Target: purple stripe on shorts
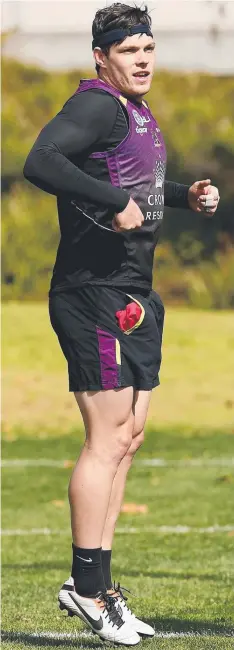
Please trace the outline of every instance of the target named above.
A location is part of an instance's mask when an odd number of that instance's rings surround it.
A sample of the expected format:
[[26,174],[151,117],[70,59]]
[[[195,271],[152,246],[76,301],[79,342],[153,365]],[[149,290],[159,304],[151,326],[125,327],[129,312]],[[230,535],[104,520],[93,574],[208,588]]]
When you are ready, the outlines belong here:
[[120,386],[120,378],[119,367],[116,360],[116,338],[108,332],[102,330],[96,327],[97,331],[98,341],[100,361],[101,371],[101,380],[103,389],[112,389],[116,388]]

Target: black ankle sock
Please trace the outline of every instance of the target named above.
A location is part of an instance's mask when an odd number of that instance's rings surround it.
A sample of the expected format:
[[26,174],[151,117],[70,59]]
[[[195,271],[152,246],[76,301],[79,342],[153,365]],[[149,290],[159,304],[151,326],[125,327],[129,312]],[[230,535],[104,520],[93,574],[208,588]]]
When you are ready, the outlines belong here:
[[101,553],[102,567],[105,583],[106,589],[108,590],[112,588],[111,567],[111,557],[112,551],[110,550],[104,550],[102,549]]
[[78,594],[85,597],[95,597],[98,591],[106,592],[103,573],[102,571],[101,548],[89,549],[77,547],[72,543],[73,554],[72,571],[72,577],[74,578],[75,588]]

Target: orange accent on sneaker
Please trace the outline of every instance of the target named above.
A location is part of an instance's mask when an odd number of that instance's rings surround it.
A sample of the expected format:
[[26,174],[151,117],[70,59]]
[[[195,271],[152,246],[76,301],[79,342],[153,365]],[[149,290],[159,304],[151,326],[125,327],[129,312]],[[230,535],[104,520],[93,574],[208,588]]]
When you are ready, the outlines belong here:
[[94,599],[93,600],[99,609],[102,610],[104,609],[106,605],[105,602],[98,598],[96,600],[96,598]]

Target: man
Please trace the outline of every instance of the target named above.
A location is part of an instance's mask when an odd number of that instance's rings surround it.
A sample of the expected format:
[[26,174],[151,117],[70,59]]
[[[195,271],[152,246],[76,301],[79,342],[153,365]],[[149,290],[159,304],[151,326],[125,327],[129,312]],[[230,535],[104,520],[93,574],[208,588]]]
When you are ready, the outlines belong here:
[[115,526],[122,502],[126,477],[135,453],[143,441],[143,433],[152,389],[159,384],[164,308],[158,294],[152,291],[152,264],[163,216],[164,194],[166,205],[201,211],[208,207],[212,215],[216,211],[219,198],[217,189],[210,185],[210,180],[196,182],[190,187],[165,180],[166,151],[162,133],[146,102],[143,98],[150,88],[154,69],[155,47],[148,10],[117,3],[96,12],[93,24],[93,49],[98,79],[84,80],[62,109],[41,132],[28,156],[24,169],[25,177],[40,188],[57,196],[58,211],[61,234],[49,295],[50,319],[68,363],[69,390],[73,391],[83,417],[86,434],[86,440],[70,480],[69,493],[73,542],[73,557],[71,577],[64,584],[59,593],[60,606],[83,619],[101,638],[130,646],[139,643],[140,635],[153,636],[154,629],[136,618],[126,606],[120,587],[113,586],[111,575],[111,550]]

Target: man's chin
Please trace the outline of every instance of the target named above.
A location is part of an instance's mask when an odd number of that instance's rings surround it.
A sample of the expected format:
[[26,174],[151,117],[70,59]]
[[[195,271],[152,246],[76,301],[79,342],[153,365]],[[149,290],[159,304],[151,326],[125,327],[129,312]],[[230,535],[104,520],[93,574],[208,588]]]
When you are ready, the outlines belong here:
[[131,88],[131,93],[128,93],[135,96],[136,97],[141,97],[147,93],[149,92],[151,83],[149,80],[148,80],[143,83],[133,83],[133,84]]

